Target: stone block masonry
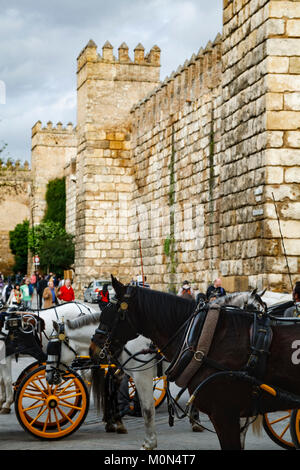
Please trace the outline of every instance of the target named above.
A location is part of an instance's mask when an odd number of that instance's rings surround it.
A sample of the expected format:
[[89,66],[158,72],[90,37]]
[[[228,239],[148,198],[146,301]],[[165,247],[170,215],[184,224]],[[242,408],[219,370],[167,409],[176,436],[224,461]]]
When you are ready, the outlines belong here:
[[89,279],[100,277],[110,278],[110,274],[118,275],[122,280],[127,280],[131,277],[132,249],[128,235],[129,213],[133,187],[131,155],[131,131],[130,110],[132,106],[158,85],[160,68],[160,49],[155,45],[146,56],[141,43],[135,48],[133,61],[129,56],[128,46],[124,43],[118,48],[118,59],[114,57],[112,45],[107,41],[102,48],[102,55],[98,54],[96,45],[91,39],[78,58],[77,82],[78,104],[78,119],[77,126],[78,146],[76,160],[76,220],[75,224],[76,242],[75,264],[76,268],[76,288],[80,292]]
[[290,290],[290,286],[272,198],[274,192],[284,229],[290,268],[295,279],[298,272],[297,235],[297,215],[290,217],[288,226],[282,207],[290,207],[299,197],[299,189],[289,175],[296,173],[299,162],[295,153],[299,115],[299,104],[296,99],[300,83],[296,74],[300,43],[296,25],[299,17],[299,3],[291,1],[258,1],[232,1],[224,3],[223,58],[222,150],[224,154],[224,166],[221,173],[221,188],[220,195],[222,203],[221,220],[221,272],[223,276],[247,276],[250,286],[266,287],[281,290]]
[[[65,127],[59,122],[55,127],[50,120],[44,128],[39,120],[32,128],[32,155],[31,160],[33,185],[31,201],[32,221],[30,222],[36,224],[40,223],[45,214],[46,204],[45,197],[47,184],[50,180],[63,177],[65,173],[65,167],[69,164],[76,154],[77,148],[77,138],[75,130],[71,122]],[[67,221],[68,219],[68,209],[69,205],[67,203]]]
[[17,224],[22,223],[25,219],[30,220],[30,197],[32,181],[31,171],[27,162],[21,165],[17,162],[13,164],[0,165],[0,224],[1,228],[0,233],[0,272],[5,275],[11,274],[14,263],[14,257],[9,248],[9,231],[13,230]]
[[154,288],[175,291],[182,280],[187,278],[197,284],[199,288],[204,289],[213,273],[216,277],[219,270],[219,222],[216,216],[218,196],[220,135],[221,75],[221,38],[219,34],[213,43],[209,43],[162,83],[163,84],[132,109],[132,162],[134,166],[134,179],[135,187],[133,195],[134,214],[131,228],[135,263],[133,269],[134,275],[140,272],[140,259],[138,229],[140,235],[146,275]]

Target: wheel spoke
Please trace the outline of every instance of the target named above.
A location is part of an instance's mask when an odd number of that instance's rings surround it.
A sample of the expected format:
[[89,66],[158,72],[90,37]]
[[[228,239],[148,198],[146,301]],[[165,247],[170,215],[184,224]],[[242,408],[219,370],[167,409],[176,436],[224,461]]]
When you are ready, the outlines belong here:
[[43,432],[45,432],[47,428],[48,421],[51,421],[49,420],[51,413],[51,409],[48,409],[48,413],[43,427]]
[[65,413],[64,413],[62,409],[58,406],[57,409],[61,414],[64,418],[65,418],[72,424],[74,424],[71,418]]
[[[57,390],[56,393],[57,395],[61,395],[65,393],[66,393],[66,391],[69,388],[74,384],[74,380],[73,379],[71,383],[67,383],[66,385],[61,391]],[[68,393],[69,393],[71,392],[67,392]]]
[[280,438],[284,438],[283,437],[289,428],[290,427],[290,423],[288,423],[281,434],[280,433]]
[[62,400],[60,401],[61,405],[62,406],[76,410],[80,410],[79,411],[83,409],[83,407],[79,407],[72,404],[64,401],[65,400]]
[[56,422],[58,431],[61,432],[61,428],[60,424],[56,411],[56,409],[54,409],[55,421]]
[[42,410],[43,405],[39,404],[34,404],[36,405],[32,405],[26,408],[23,408],[23,412],[27,412],[32,410],[34,409],[41,408]]
[[272,425],[280,422],[284,420],[289,418],[290,416],[290,412],[289,414],[282,417],[276,419],[272,421],[270,421],[268,422]]
[[31,427],[45,412],[46,410],[47,412],[47,407],[43,408],[45,409],[41,409],[43,410],[39,413],[38,414],[30,423]]

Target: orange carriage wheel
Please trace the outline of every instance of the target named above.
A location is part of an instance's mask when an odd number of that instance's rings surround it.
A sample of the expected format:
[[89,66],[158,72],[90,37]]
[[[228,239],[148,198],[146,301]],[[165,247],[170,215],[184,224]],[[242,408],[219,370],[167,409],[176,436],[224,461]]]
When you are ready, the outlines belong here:
[[67,371],[59,385],[51,385],[46,381],[45,370],[45,366],[41,366],[27,375],[19,386],[16,396],[15,404],[15,408],[17,419],[24,429],[34,436],[43,439],[61,439],[71,434],[79,428],[83,422],[87,414],[89,406],[89,397],[87,389],[81,377],[73,371]]
[[157,408],[162,404],[166,397],[167,384],[167,380],[166,376],[160,376],[162,377],[157,377],[153,378],[153,393],[155,405],[155,408]]
[[300,409],[295,409],[297,410],[292,410],[291,417],[290,427],[293,443],[296,449],[300,449]]
[[14,390],[14,394],[16,394],[16,392],[19,386],[25,377],[29,373],[34,369],[35,369],[41,366],[41,365],[42,364],[37,361],[35,361],[27,366],[20,374],[17,379],[14,383],[13,386]]
[[264,429],[269,437],[277,444],[281,447],[288,450],[295,450],[292,435],[291,410],[268,413],[263,415],[263,425]]
[[[167,380],[166,376],[160,376],[162,377],[157,377],[153,378],[153,396],[155,408],[158,408],[163,402],[166,397],[167,381]],[[136,391],[135,389],[135,385],[133,380],[130,376],[128,383],[129,389],[129,394],[130,400],[132,400],[134,396]],[[133,405],[129,406],[133,409]]]

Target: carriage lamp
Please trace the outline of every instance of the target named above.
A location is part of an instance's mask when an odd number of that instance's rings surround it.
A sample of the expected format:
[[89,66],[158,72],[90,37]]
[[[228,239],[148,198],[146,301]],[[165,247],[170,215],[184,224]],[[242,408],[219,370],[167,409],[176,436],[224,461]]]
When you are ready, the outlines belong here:
[[21,318],[13,317],[9,318],[8,318],[5,323],[5,328],[8,330],[12,330],[17,329],[22,326],[21,323]]

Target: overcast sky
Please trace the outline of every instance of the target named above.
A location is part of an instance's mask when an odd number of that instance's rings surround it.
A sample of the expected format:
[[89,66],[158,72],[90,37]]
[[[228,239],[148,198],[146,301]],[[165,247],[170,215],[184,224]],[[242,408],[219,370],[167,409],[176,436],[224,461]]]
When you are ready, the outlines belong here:
[[[69,122],[76,124],[76,59],[89,40],[93,39],[98,46],[98,52],[101,53],[103,44],[108,40],[114,47],[116,57],[118,48],[123,41],[127,42],[130,57],[133,58],[133,49],[140,42],[144,45],[146,54],[156,43],[161,49],[161,80],[168,76],[209,41],[214,40],[218,32],[222,32],[222,0],[87,0],[83,1],[69,0],[0,0],[0,142],[8,143],[6,157],[30,161],[31,137],[31,127],[40,119],[44,125],[50,120],[55,124],[60,121],[65,125]],[[5,104],[3,104],[3,83],[6,89]]]

